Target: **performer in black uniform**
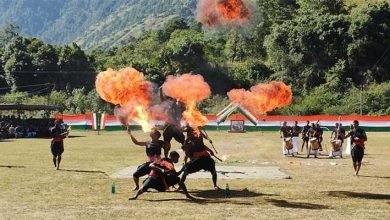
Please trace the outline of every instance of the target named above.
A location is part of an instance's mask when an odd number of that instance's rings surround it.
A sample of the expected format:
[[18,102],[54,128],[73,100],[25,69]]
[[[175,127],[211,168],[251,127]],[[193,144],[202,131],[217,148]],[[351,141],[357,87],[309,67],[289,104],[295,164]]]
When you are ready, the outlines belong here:
[[353,122],[353,129],[343,138],[346,138],[351,137],[352,145],[351,153],[354,171],[355,171],[355,177],[356,175],[357,177],[361,167],[361,162],[364,156],[365,147],[365,143],[363,142],[367,141],[367,137],[366,133],[363,129],[359,127],[359,123],[356,119]]
[[178,184],[183,191],[187,198],[194,199],[188,192],[186,187],[184,183],[180,182],[180,178],[179,178],[177,173],[174,168],[174,163],[178,162],[180,155],[175,151],[169,152],[169,158],[164,158],[160,160],[155,161],[149,165],[151,171],[149,175],[145,180],[141,189],[139,189],[134,197],[129,198],[129,200],[134,200],[138,198],[138,196],[145,192],[151,188],[156,190],[160,192],[164,192],[170,187]]
[[55,123],[55,126],[50,128],[50,132],[52,136],[51,145],[51,152],[53,156],[53,162],[56,170],[59,170],[60,165],[62,157],[61,158],[63,151],[64,153],[64,145],[63,141],[67,136],[69,132],[68,130],[64,129],[61,125],[61,120],[55,120],[54,125]]
[[135,185],[134,191],[139,189],[139,178],[146,175],[150,173],[150,169],[149,165],[153,162],[161,159],[161,149],[163,148],[165,153],[168,151],[166,147],[164,142],[158,139],[161,137],[161,133],[157,130],[152,130],[150,133],[151,141],[140,142],[134,137],[129,129],[128,128],[128,133],[130,136],[133,143],[139,146],[145,146],[146,150],[147,159],[146,162],[138,166],[137,170],[133,173],[133,178]]
[[162,89],[162,87],[160,87],[160,98],[161,102],[165,102],[168,106],[166,110],[166,115],[168,116],[168,120],[165,123],[163,133],[163,137],[167,150],[164,157],[168,157],[168,153],[171,148],[171,142],[172,138],[173,138],[182,145],[184,145],[185,137],[182,130],[181,125],[182,114],[185,110],[185,104],[168,96],[164,96]]
[[302,140],[303,142],[301,148],[301,152],[302,152],[305,145],[306,145],[306,149],[308,149],[308,145],[309,139],[308,133],[307,133],[310,128],[310,123],[311,122],[307,121],[307,125],[303,127],[302,136]]
[[[183,175],[180,182],[184,183],[186,179],[187,175],[197,172],[201,170],[209,171],[212,175],[212,179],[215,190],[220,188],[217,185],[217,172],[215,166],[215,162],[210,155],[214,156],[214,152],[204,144],[203,139],[207,137],[201,132],[200,134],[196,134],[194,129],[188,126],[186,129],[187,133],[187,138],[182,148],[186,156],[185,160],[186,164],[184,166],[182,170],[183,171]],[[187,158],[191,159],[187,162]]]

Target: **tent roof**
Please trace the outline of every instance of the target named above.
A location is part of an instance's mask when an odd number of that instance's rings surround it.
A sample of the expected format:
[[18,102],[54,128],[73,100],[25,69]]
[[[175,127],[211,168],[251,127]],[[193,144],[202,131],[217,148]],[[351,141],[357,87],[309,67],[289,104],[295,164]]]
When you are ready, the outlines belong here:
[[217,115],[217,123],[220,123],[226,120],[235,110],[239,111],[242,115],[255,125],[257,125],[257,121],[256,117],[252,114],[246,109],[238,104],[234,104],[234,105],[231,103]]
[[0,110],[25,110],[29,111],[46,110],[55,111],[57,110],[62,111],[62,107],[61,106],[51,105],[33,105],[15,104],[0,104]]

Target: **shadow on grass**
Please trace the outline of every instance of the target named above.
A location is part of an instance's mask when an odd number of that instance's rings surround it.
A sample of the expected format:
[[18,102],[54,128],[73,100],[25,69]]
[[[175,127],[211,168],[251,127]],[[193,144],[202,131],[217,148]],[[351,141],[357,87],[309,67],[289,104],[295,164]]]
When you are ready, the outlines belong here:
[[21,166],[7,165],[0,165],[0,167],[5,168],[27,168],[25,166]]
[[[214,198],[212,199],[219,198],[226,198],[226,195],[224,190],[216,190],[212,189],[214,190],[204,190],[190,191],[191,195],[193,195],[197,197],[206,198]],[[244,190],[230,190],[230,193],[229,198],[247,198],[251,197],[270,196],[277,196],[279,195],[271,194],[264,194],[251,191],[247,189],[242,189]]]
[[390,176],[376,176],[362,175],[357,176],[359,177],[374,178],[379,178],[390,179]]
[[70,135],[66,138],[80,138],[85,137],[87,136],[77,135]]
[[13,142],[17,139],[0,139],[0,142]]
[[[196,198],[191,200],[186,198],[183,193],[183,198],[179,199],[178,198],[170,199],[165,199],[145,200],[152,202],[175,201],[182,201],[191,203],[202,204],[208,204],[212,203],[216,204],[219,203],[223,204],[246,205],[252,205],[262,203],[258,201],[254,202],[251,202],[247,200],[243,201],[244,200],[238,200],[238,198],[244,198],[266,196],[279,196],[275,194],[265,194],[253,192],[246,189],[242,190],[230,190],[230,194],[227,198],[224,190],[205,190],[189,191],[190,194]],[[180,193],[178,192],[173,192],[171,191],[167,193]]]
[[68,169],[60,169],[59,171],[75,172],[86,173],[97,173],[102,174],[108,177],[109,176],[106,172],[98,170],[84,170]]
[[287,208],[306,209],[329,209],[329,206],[322,205],[318,204],[307,203],[299,202],[290,202],[285,200],[271,199],[266,199],[266,201],[274,205],[274,206]]
[[342,198],[346,198],[350,197],[355,198],[369,199],[382,200],[388,200],[390,199],[390,195],[388,194],[377,194],[362,192],[341,191],[327,191],[328,195],[330,196]]
[[[150,200],[146,199],[145,201],[154,202],[162,202],[177,201],[193,203],[198,204],[224,204],[243,205],[254,205],[254,203],[246,201],[239,201],[232,199],[227,199],[229,198],[223,199],[201,199],[203,198],[187,199],[183,194],[183,198],[181,199],[176,198],[174,199],[160,199]],[[255,203],[258,204],[258,203],[259,202]]]

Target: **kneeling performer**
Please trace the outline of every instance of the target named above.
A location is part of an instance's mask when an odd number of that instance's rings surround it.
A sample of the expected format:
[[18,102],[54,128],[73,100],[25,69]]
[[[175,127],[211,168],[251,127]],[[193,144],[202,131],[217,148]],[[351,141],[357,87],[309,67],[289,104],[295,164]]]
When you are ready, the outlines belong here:
[[192,199],[194,198],[188,193],[186,186],[181,182],[179,177],[174,168],[174,163],[178,162],[180,155],[175,151],[169,152],[169,158],[165,158],[158,160],[154,162],[149,165],[151,171],[148,177],[144,180],[143,185],[137,192],[134,197],[129,198],[129,200],[134,200],[138,198],[138,196],[142,194],[151,188],[163,193],[165,191],[170,187],[179,184],[180,189],[182,189],[187,198]]

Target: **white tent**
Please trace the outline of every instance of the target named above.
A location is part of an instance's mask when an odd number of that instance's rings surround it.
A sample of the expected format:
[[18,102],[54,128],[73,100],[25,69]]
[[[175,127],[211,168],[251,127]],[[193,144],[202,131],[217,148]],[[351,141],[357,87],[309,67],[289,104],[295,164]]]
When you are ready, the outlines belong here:
[[219,124],[223,122],[236,110],[243,114],[247,119],[255,125],[257,125],[257,121],[256,117],[243,107],[241,105],[237,104],[230,103],[230,104],[217,114],[217,123]]

